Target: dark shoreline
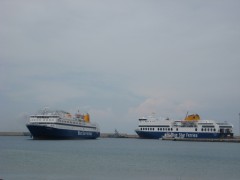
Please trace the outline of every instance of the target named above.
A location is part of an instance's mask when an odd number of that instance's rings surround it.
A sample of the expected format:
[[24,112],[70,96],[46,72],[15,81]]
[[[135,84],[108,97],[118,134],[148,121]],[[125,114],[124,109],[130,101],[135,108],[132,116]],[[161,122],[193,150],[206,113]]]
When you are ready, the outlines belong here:
[[[229,142],[240,143],[240,136],[236,136],[232,138],[228,138],[210,139],[204,139],[186,138],[172,138],[170,137],[162,138],[162,140],[171,141],[182,141],[199,142]],[[101,133],[100,138],[136,138],[134,139],[139,138],[138,135],[134,134],[122,134],[120,133],[117,135],[113,133]],[[32,135],[28,132],[0,132],[0,136],[29,136]]]
[[[101,133],[100,137],[103,138],[138,138],[138,136],[133,134],[122,134],[120,133],[117,135],[113,133]],[[29,136],[31,135],[30,132],[0,132],[0,136]]]
[[30,136],[30,133],[28,132],[0,132],[0,136]]

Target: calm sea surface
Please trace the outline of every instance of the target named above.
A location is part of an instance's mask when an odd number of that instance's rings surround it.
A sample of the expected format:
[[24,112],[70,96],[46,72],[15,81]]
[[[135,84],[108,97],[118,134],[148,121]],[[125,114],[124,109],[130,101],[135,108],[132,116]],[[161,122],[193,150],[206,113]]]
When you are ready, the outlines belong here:
[[106,180],[194,180],[240,180],[240,143],[194,142],[182,142],[155,140],[131,139],[113,139],[109,138],[94,140],[32,140],[28,137],[22,137],[0,137],[0,179],[8,180],[15,179],[21,180],[32,179],[40,180],[45,179],[57,179]]

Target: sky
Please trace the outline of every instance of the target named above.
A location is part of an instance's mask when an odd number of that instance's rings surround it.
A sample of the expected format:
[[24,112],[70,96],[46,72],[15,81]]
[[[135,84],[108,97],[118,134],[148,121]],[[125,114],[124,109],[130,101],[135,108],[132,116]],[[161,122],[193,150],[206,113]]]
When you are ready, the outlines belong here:
[[79,110],[83,113],[90,113],[91,121],[98,123],[102,132],[112,132],[116,129],[121,133],[133,134],[138,125],[138,118],[154,114],[158,117],[168,117],[172,119],[183,119],[187,113],[198,113],[202,119],[211,119],[221,122],[227,121],[233,124],[235,133],[239,133],[240,127],[240,27],[240,0],[210,0],[206,1],[198,0],[120,0],[22,0],[0,0],[0,131],[28,131],[25,125],[29,116],[46,107],[53,109],[59,109],[75,113]]

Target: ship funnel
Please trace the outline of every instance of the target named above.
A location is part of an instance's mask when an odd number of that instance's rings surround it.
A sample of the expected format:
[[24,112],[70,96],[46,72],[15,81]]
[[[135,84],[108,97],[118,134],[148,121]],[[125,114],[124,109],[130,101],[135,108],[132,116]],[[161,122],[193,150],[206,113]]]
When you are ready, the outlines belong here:
[[86,122],[90,122],[90,115],[87,113],[88,114],[84,115],[84,121]]
[[200,120],[200,116],[197,114],[194,114],[186,116],[187,117],[183,120],[190,121],[196,121]]

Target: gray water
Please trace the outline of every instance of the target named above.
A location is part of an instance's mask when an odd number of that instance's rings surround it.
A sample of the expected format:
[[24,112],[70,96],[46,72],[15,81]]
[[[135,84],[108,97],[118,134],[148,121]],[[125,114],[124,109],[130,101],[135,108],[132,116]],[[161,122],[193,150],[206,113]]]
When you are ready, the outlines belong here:
[[111,138],[92,140],[34,140],[24,137],[0,137],[0,179],[9,180],[14,179],[35,179],[39,180],[46,179],[70,179],[93,180],[147,180],[190,180],[194,179],[199,180],[240,180],[240,143],[196,142],[182,142],[155,140],[133,139],[111,139]]

